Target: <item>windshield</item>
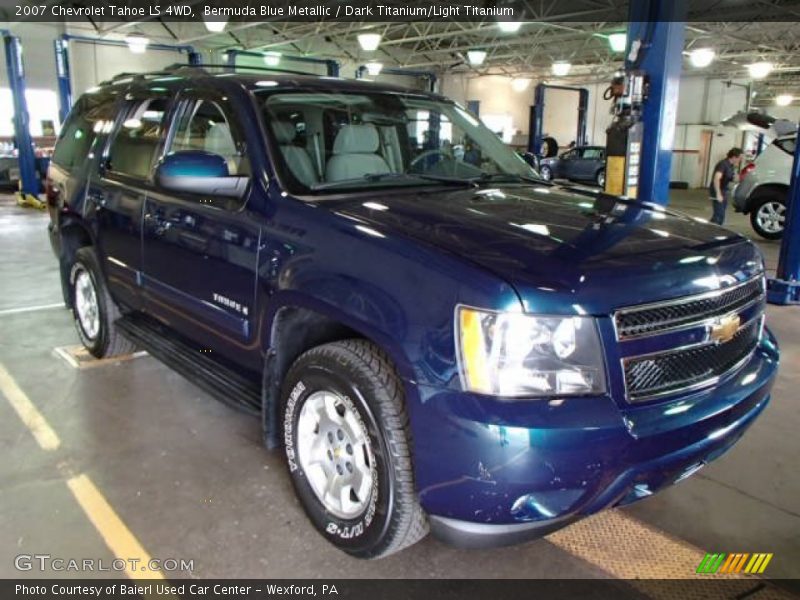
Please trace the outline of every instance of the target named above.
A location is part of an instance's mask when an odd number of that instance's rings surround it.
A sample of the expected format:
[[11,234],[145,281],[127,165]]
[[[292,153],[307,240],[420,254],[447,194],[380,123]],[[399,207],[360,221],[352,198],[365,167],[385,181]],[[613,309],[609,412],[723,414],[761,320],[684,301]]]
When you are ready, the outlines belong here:
[[538,178],[538,174],[497,136],[466,110],[452,103],[417,96],[383,93],[278,92],[257,97],[265,116],[265,120],[279,149],[277,166],[282,180],[293,193],[306,194],[338,193],[384,187],[435,185],[475,185],[490,181],[522,182]]

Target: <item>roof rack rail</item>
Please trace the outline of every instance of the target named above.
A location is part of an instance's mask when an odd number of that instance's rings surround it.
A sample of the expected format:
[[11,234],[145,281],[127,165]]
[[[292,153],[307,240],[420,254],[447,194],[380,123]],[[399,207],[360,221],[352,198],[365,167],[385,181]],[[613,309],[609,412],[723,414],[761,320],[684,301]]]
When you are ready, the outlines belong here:
[[269,72],[309,76],[320,76],[316,74],[302,71],[278,68],[270,67],[265,67],[238,65],[234,66],[222,63],[203,63],[191,65],[180,63],[176,63],[167,67],[166,70],[170,72],[185,70],[191,70],[206,71],[207,68],[212,68],[221,69],[229,71],[248,70],[263,72]]

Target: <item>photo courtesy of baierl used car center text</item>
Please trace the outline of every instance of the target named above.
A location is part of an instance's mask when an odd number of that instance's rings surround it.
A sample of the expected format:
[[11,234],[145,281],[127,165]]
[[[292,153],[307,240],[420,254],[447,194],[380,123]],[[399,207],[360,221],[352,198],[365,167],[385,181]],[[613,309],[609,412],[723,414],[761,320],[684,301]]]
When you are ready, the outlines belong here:
[[799,0],[0,0],[0,427],[0,597],[32,600],[154,598],[168,600],[364,599],[494,600],[497,596],[593,600],[787,600],[800,596],[800,477],[798,471],[800,316],[800,95]]

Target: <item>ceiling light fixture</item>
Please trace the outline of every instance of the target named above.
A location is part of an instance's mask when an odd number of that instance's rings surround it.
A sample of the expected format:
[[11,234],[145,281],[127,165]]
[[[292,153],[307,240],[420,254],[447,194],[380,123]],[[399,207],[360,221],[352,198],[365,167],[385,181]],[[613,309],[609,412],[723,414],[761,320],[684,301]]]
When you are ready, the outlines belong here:
[[217,20],[209,20],[203,19],[206,27],[209,32],[218,33],[223,32],[227,24],[227,17],[213,17]]
[[509,22],[497,22],[497,25],[501,32],[508,33],[513,33],[518,32],[522,25],[522,22],[516,22],[513,21]]
[[381,34],[375,33],[362,33],[357,36],[358,43],[364,51],[375,51],[378,47],[380,43],[382,38]]
[[773,63],[767,62],[757,62],[752,64],[748,65],[748,71],[751,78],[756,79],[762,79],[768,76],[772,71],[774,67]]
[[282,53],[272,51],[264,53],[263,58],[264,63],[268,66],[274,67],[279,65],[281,58],[281,54]]
[[149,43],[149,39],[144,35],[136,33],[132,33],[125,37],[125,41],[131,52],[139,54],[144,53]]
[[627,33],[611,33],[608,37],[609,46],[613,52],[624,52],[627,46]]
[[479,66],[483,64],[487,56],[487,52],[484,50],[475,49],[467,51],[467,58],[470,65],[475,66]]
[[368,62],[365,66],[367,71],[369,75],[374,77],[379,75],[383,68],[383,64],[379,62]]
[[563,77],[569,74],[572,66],[571,63],[563,61],[557,61],[552,64],[552,74],[558,77]]
[[716,54],[714,50],[709,48],[698,48],[691,51],[689,54],[690,61],[693,66],[699,68],[703,68],[709,66],[715,58]]
[[776,97],[775,102],[777,106],[785,107],[789,105],[793,102],[794,98],[791,94],[781,94]]

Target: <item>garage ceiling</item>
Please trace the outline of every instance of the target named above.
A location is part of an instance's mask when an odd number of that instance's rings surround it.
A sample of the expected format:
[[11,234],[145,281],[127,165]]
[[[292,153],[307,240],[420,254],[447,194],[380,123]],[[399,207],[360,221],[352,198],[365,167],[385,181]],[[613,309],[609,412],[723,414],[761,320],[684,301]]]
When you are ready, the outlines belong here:
[[[553,60],[568,60],[574,67],[564,82],[605,81],[622,64],[622,54],[611,52],[606,35],[624,30],[628,3],[619,0],[528,0],[522,2],[526,8],[528,22],[515,34],[502,33],[491,18],[469,22],[390,22],[231,22],[223,33],[209,33],[202,23],[174,23],[158,21],[80,24],[81,31],[91,35],[112,36],[137,31],[161,43],[190,43],[199,48],[221,51],[233,48],[280,51],[286,54],[315,56],[359,63],[372,59],[391,65],[438,72],[463,72],[467,77],[491,74],[553,80],[550,69]],[[797,34],[797,22],[800,18],[800,2],[780,0],[701,0],[692,2],[686,34],[686,50],[710,46],[718,52],[716,62],[704,69],[695,69],[685,60],[684,72],[724,79],[747,79],[746,65],[761,60],[773,62],[776,68],[766,80],[755,82],[756,104],[767,104],[778,93],[793,93],[800,97],[800,38]],[[355,36],[366,31],[382,33],[383,41],[375,53],[366,53],[360,49]],[[481,68],[470,67],[464,59],[467,49],[484,48],[489,54]],[[702,20],[721,16],[729,20],[720,22]]]

